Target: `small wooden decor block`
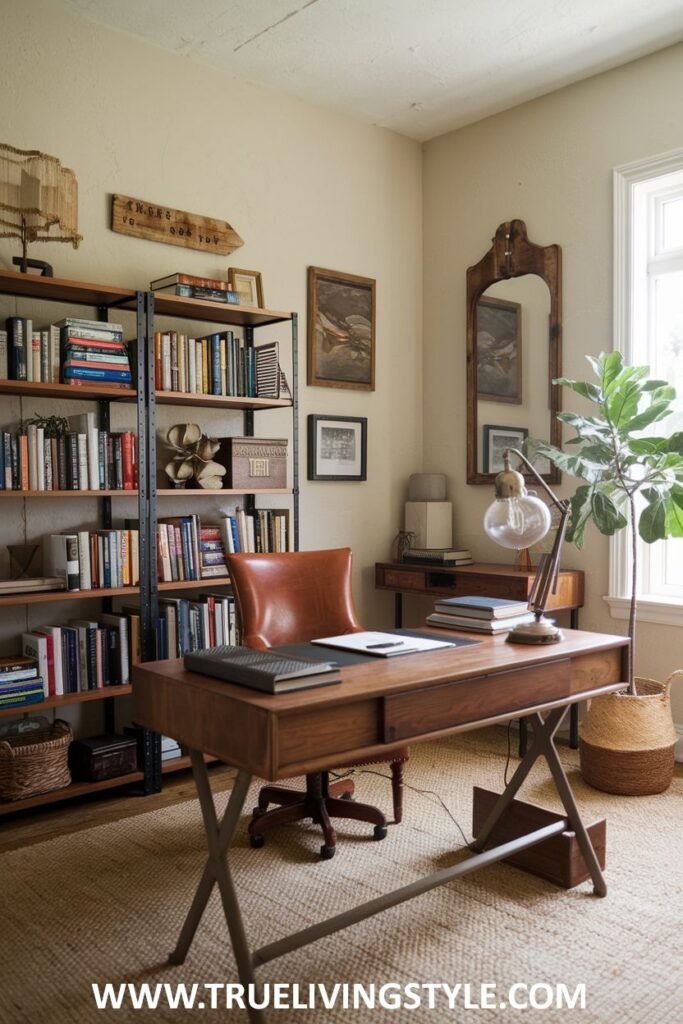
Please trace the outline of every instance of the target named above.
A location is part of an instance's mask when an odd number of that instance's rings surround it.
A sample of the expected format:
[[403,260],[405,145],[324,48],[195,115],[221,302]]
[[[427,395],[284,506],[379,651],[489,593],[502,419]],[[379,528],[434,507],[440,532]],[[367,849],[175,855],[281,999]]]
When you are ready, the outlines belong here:
[[145,239],[224,255],[231,253],[243,244],[243,240],[227,222],[178,210],[140,199],[116,194],[112,196],[112,212],[111,229],[116,232]]
[[[567,889],[574,887],[591,878],[573,831],[567,831],[549,838],[528,849],[511,856],[505,860],[512,865]],[[511,806],[498,824],[485,848],[496,846],[561,820],[564,815],[518,800],[513,800]],[[500,794],[474,786],[473,793],[473,834],[476,838]],[[587,830],[595,849],[601,869],[605,868],[606,840],[606,822],[604,818],[587,825]]]

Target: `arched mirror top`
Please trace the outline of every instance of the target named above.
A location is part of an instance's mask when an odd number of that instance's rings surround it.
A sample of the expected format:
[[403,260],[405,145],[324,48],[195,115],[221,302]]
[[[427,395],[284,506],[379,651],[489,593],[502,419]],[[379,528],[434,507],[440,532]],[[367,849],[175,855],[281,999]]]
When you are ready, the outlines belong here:
[[[518,448],[527,433],[561,447],[560,388],[551,381],[562,374],[561,254],[559,245],[539,246],[529,241],[525,223],[516,219],[501,224],[496,231],[491,247],[478,263],[467,269],[467,482],[473,484],[493,483],[497,470],[498,447],[504,443],[509,429],[509,444]],[[547,285],[547,296],[540,282],[535,288],[518,284],[508,288],[503,283],[530,275],[539,278]],[[557,467],[546,465],[537,467],[547,482],[558,483],[561,475]],[[490,377],[495,372],[500,376],[499,386],[491,385]],[[528,308],[532,296],[538,293],[534,308]]]

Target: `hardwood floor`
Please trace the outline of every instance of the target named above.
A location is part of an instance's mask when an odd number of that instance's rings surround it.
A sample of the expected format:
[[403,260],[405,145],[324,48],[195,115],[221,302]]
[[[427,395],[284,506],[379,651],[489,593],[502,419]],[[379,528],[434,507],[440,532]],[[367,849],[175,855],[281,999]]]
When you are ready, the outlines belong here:
[[[65,834],[69,834],[192,799],[196,799],[196,791],[190,769],[165,776],[162,793],[144,797],[135,792],[122,790],[63,803],[4,817],[0,823],[0,853],[36,844]],[[208,767],[213,790],[217,792],[231,788],[236,773],[234,769],[219,763]]]

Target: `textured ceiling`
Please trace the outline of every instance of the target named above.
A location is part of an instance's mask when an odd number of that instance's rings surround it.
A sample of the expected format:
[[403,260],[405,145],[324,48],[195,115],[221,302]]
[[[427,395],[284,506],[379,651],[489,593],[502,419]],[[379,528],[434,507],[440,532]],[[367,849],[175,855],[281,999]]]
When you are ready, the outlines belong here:
[[217,67],[246,80],[423,141],[581,79],[640,57],[683,39],[683,3],[679,0],[113,0],[62,0],[66,4],[94,22],[138,36],[169,51]]

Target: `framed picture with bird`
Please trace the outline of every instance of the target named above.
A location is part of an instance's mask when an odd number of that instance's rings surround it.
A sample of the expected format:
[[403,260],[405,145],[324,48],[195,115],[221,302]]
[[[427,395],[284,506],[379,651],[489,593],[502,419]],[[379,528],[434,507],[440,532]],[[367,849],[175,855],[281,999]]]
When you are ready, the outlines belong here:
[[308,374],[307,381],[309,385],[375,391],[375,279],[314,267],[308,268]]

